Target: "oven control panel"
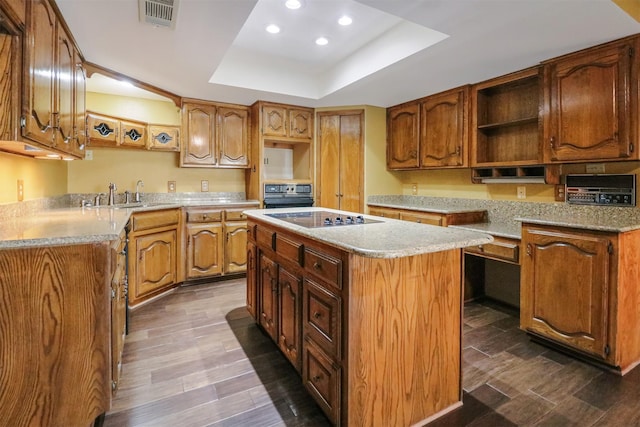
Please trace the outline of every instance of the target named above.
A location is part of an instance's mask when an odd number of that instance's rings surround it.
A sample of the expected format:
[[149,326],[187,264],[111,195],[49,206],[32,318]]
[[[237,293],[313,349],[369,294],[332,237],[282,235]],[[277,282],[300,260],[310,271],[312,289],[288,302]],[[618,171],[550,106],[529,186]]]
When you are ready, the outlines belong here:
[[636,206],[635,175],[567,175],[566,180],[566,203],[586,205],[607,206]]

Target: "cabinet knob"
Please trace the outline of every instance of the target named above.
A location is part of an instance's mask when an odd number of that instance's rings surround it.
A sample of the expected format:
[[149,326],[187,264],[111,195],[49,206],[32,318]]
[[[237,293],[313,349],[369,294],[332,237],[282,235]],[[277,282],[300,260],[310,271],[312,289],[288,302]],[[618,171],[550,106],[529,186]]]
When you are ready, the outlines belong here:
[[322,375],[316,375],[311,378],[311,381],[315,383],[316,382],[320,381],[322,379]]
[[549,142],[550,142],[550,146],[553,150],[555,147],[555,137],[553,136],[551,136]]
[[320,270],[322,269],[322,265],[320,263],[316,262],[314,262],[313,267],[316,270]]
[[483,245],[478,245],[478,250],[482,252],[483,250],[484,252],[484,248]]
[[531,256],[532,254],[532,247],[530,243],[528,243],[526,248],[526,252],[528,256]]
[[322,315],[321,313],[316,311],[317,312],[314,312],[313,317],[314,319],[318,319],[323,316]]

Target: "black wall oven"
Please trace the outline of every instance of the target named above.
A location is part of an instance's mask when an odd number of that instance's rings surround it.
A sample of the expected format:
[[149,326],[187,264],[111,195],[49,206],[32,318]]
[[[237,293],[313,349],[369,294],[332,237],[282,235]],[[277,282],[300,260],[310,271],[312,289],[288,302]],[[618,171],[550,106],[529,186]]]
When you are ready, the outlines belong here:
[[311,184],[292,184],[268,183],[264,185],[264,209],[279,208],[302,207],[312,207],[314,203]]

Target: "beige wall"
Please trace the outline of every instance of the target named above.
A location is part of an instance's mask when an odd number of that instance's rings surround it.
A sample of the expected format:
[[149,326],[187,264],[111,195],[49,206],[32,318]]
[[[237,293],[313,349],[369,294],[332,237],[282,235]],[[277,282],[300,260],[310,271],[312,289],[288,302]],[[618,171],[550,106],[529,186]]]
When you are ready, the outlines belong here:
[[[109,183],[114,182],[117,186],[119,194],[125,190],[135,191],[135,183],[141,179],[144,183],[143,192],[167,192],[167,181],[176,181],[176,192],[199,192],[201,188],[201,180],[209,180],[209,192],[245,192],[244,169],[179,168],[179,153],[111,148],[89,148],[93,155],[93,160],[70,162],[68,176],[68,193],[87,193],[106,192]],[[168,102],[93,93],[87,93],[87,108],[95,112],[143,121],[150,123],[176,125],[180,125],[180,111],[172,102]]]
[[17,180],[22,179],[24,183],[24,201],[65,194],[67,190],[67,170],[68,162],[60,160],[53,160],[33,159],[0,152],[0,203],[14,203],[18,201],[17,194]]

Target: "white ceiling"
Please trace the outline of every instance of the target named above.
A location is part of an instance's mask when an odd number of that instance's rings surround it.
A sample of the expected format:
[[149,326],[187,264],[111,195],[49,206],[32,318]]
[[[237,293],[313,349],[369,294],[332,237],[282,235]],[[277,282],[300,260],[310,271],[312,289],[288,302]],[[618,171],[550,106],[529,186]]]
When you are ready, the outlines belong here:
[[[631,34],[640,33],[640,24],[608,0],[303,0],[303,8],[293,11],[283,8],[284,0],[180,0],[175,29],[157,28],[138,21],[138,0],[56,0],[86,60],[182,96],[248,105],[259,99],[317,107],[367,104],[386,107],[467,83],[473,83],[531,66],[543,60]],[[337,26],[336,19],[346,12],[355,20],[350,27]],[[283,29],[276,35],[265,33],[264,26],[274,22]],[[328,46],[316,46],[313,41],[321,34],[329,39]],[[97,91],[110,89],[96,89],[92,82],[88,89]]]

